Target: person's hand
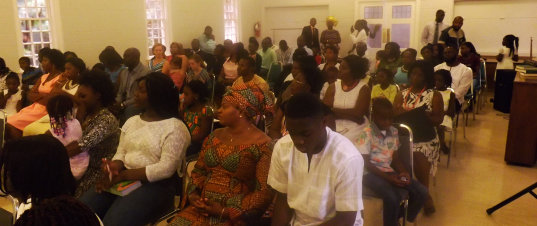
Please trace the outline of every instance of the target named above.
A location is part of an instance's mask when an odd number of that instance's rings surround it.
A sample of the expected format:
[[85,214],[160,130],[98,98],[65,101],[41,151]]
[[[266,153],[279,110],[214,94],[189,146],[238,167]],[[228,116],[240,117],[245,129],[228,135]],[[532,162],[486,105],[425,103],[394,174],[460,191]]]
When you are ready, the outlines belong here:
[[202,215],[206,216],[215,216],[219,217],[222,213],[222,211],[224,208],[220,203],[208,200],[207,198],[203,199],[198,200],[199,207],[195,207],[197,208],[201,211]]
[[394,185],[399,187],[403,187],[407,186],[404,184],[407,182],[402,181],[398,175],[390,175],[389,178],[389,182]]
[[352,34],[355,30],[354,26],[355,25],[351,26],[351,32]]
[[119,162],[106,159],[102,159],[101,167],[102,173],[103,171],[103,176],[96,186],[96,191],[99,192],[109,189],[113,185],[123,181],[120,171],[121,171],[123,167]]
[[[408,185],[410,185],[411,181],[411,178],[408,172],[401,172],[398,176],[398,177],[401,181],[405,182],[405,186]],[[406,178],[406,181],[402,179],[405,178]]]
[[375,32],[379,30],[381,26],[380,24],[376,24],[374,27],[374,30]]

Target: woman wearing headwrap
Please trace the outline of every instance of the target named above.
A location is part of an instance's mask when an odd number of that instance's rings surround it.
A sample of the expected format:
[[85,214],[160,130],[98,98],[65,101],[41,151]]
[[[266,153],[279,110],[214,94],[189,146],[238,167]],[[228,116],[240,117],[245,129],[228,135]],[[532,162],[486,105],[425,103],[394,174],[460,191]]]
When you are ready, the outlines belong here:
[[232,87],[223,97],[222,105],[218,111],[217,116],[224,128],[216,130],[205,140],[200,154],[191,176],[191,182],[188,186],[187,190],[189,206],[179,213],[169,225],[255,225],[272,200],[273,193],[266,183],[272,153],[269,147],[271,139],[267,136],[254,125],[255,120],[273,107],[269,97],[259,87],[251,83],[245,83]]
[[340,34],[336,29],[335,31],[334,26],[337,26],[338,21],[332,16],[328,16],[326,23],[327,27],[327,30],[324,30],[321,34],[320,41],[323,49],[327,46],[331,45],[336,47],[339,48],[339,44],[341,43],[341,38]]

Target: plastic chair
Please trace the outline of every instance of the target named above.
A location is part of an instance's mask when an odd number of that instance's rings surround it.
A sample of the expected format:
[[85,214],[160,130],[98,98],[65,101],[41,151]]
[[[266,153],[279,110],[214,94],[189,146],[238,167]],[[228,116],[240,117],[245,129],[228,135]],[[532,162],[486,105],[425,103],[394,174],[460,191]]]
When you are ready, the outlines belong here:
[[[412,178],[414,178],[413,163],[413,136],[411,128],[404,124],[393,124],[398,129],[399,135],[400,148],[398,150],[398,155],[403,164],[406,168]],[[405,226],[408,212],[409,194],[407,190],[400,190],[402,199],[401,204],[403,207],[403,226]],[[375,198],[381,198],[374,191],[370,189],[363,185],[363,195]]]

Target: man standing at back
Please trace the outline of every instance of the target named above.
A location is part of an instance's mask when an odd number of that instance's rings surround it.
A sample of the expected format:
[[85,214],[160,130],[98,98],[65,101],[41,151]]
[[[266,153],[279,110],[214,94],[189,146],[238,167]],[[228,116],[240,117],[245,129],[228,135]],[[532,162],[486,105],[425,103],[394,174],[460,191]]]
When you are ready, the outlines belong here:
[[277,195],[272,222],[272,226],[295,225],[350,225],[360,226],[364,224],[360,212],[363,208],[362,195],[362,179],[364,164],[361,154],[347,138],[333,131],[326,126],[323,114],[323,105],[317,96],[307,93],[295,95],[289,100],[285,110],[286,124],[289,134],[278,141],[274,147],[267,183],[277,191]]
[[315,28],[316,24],[317,23],[316,18],[311,18],[310,21],[310,25],[304,27],[301,34],[304,40],[304,42],[309,49],[317,48],[320,49],[319,36],[319,32],[317,28]]
[[443,30],[440,36],[438,43],[443,44],[447,46],[454,46],[458,49],[460,49],[460,45],[466,41],[465,35],[463,30],[461,29],[463,25],[463,21],[464,19],[460,16],[458,16],[454,18],[454,19],[451,27],[449,27]]
[[145,65],[140,62],[140,53],[138,49],[134,48],[130,48],[125,51],[123,56],[125,65],[129,69],[121,71],[118,77],[119,84],[119,88],[118,92],[116,96],[116,104],[113,109],[118,109],[122,112],[120,115],[120,124],[122,125],[126,120],[135,115],[141,113],[141,109],[135,106],[134,99],[134,93],[137,88],[137,84],[136,80],[141,77],[146,76],[150,71]]
[[425,26],[424,31],[423,29],[421,41],[424,46],[428,44],[437,44],[442,31],[449,27],[445,24],[443,22],[445,16],[445,12],[443,10],[439,9],[438,11],[437,9],[435,21]]

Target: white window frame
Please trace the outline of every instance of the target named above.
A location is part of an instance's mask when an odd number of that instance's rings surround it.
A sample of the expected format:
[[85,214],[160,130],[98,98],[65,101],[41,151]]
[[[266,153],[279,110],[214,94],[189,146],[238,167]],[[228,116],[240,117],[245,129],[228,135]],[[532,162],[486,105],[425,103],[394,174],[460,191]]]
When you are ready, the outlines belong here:
[[239,41],[240,39],[239,35],[241,34],[240,29],[239,8],[239,4],[238,0],[224,0],[224,33],[225,39],[229,39],[233,41],[234,43]]
[[[17,26],[19,30],[20,47],[22,55],[30,58],[33,66],[39,66],[38,53],[41,48],[46,47],[54,48],[55,33],[53,31],[52,19],[53,13],[50,0],[39,0],[45,5],[38,5],[38,0],[19,0],[14,0],[18,20]],[[44,8],[46,12],[46,17],[38,17],[37,14],[41,8]],[[34,30],[32,26],[35,22],[33,21],[40,21],[37,29]],[[41,25],[46,21],[48,24],[48,29],[42,29]],[[22,10],[26,12],[25,17],[20,17],[20,11]],[[35,11],[36,17],[30,17],[29,12]],[[39,37],[39,41],[34,40],[34,36],[36,33]],[[48,41],[44,41],[44,34],[48,34]],[[28,37],[29,41],[25,42],[25,37]],[[24,3],[19,7],[19,2]],[[23,29],[23,24],[24,24],[27,29]],[[29,47],[29,52],[25,50]],[[34,5],[30,5],[33,1]]]
[[[167,28],[170,27],[168,17],[169,17],[167,0],[144,0],[146,24],[145,24],[147,39],[147,47],[149,59],[153,57],[153,54],[151,50],[154,44],[159,43],[167,46],[170,36]],[[160,10],[160,14],[158,13],[157,9],[149,8],[148,2],[160,3],[161,8]],[[149,27],[150,21],[152,25],[150,29]],[[152,17],[148,16],[152,13]]]

